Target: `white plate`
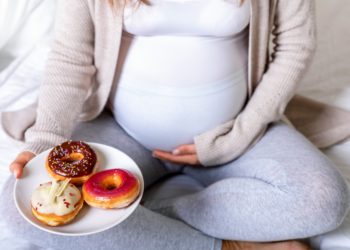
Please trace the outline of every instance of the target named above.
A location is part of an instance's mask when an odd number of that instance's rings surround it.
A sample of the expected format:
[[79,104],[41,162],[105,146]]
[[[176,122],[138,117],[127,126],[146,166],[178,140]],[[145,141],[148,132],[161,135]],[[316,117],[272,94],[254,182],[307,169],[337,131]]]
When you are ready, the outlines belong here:
[[141,186],[140,194],[134,202],[126,208],[105,210],[91,207],[85,203],[83,208],[72,222],[66,225],[55,227],[50,227],[45,225],[40,222],[32,215],[30,202],[32,193],[39,184],[50,181],[51,179],[45,168],[45,159],[51,149],[43,152],[28,162],[24,170],[23,177],[15,182],[14,191],[14,198],[16,206],[20,213],[29,223],[42,230],[56,234],[70,236],[79,236],[97,233],[108,229],[119,224],[129,216],[136,208],[140,202],[144,189],[144,183],[142,174],[136,163],[127,155],[121,151],[115,148],[101,144],[87,142],[95,151],[97,155],[99,163],[99,167],[98,171],[115,168],[121,168],[129,170],[139,178]]

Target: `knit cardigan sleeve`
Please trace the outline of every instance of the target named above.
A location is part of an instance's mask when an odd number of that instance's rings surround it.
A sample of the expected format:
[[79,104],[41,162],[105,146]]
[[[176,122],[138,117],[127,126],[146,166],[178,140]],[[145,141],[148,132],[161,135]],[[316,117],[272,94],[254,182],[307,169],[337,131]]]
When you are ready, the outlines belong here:
[[313,0],[277,0],[276,9],[276,14],[274,18],[274,27],[271,34],[274,34],[272,55],[268,67],[242,112],[233,120],[227,122],[194,137],[194,141],[197,151],[198,159],[203,166],[212,166],[226,163],[238,157],[252,145],[259,140],[266,129],[269,123],[280,120],[288,103],[294,95],[302,76],[310,63],[315,50],[316,32],[314,2]]
[[45,150],[66,140],[70,137],[76,119],[81,111],[90,86],[92,77],[96,70],[93,62],[94,44],[94,27],[86,0],[59,0],[56,19],[54,39],[51,52],[46,63],[45,73],[40,87],[36,121],[25,133],[25,143],[21,150],[30,151],[36,154]]

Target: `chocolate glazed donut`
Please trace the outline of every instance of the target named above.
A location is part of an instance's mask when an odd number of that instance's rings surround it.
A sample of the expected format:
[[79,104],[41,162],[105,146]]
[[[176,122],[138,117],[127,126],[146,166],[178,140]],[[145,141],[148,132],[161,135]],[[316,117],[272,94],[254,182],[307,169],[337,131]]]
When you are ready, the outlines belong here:
[[81,141],[67,141],[53,148],[49,153],[46,160],[46,168],[49,174],[55,179],[59,180],[63,180],[66,178],[71,178],[71,183],[79,185],[83,184],[96,170],[97,162],[97,156],[93,149],[87,144]]

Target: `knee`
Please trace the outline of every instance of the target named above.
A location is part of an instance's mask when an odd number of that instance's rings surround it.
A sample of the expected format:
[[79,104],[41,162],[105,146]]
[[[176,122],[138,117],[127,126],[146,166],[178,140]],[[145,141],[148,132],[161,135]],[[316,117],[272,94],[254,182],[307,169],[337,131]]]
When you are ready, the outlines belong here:
[[349,205],[349,188],[346,182],[337,171],[333,176],[323,176],[313,179],[312,189],[308,196],[309,200],[310,209],[308,210],[310,213],[310,225],[320,225],[314,228],[319,231],[314,233],[315,235],[331,231],[339,227],[342,223],[348,211]]

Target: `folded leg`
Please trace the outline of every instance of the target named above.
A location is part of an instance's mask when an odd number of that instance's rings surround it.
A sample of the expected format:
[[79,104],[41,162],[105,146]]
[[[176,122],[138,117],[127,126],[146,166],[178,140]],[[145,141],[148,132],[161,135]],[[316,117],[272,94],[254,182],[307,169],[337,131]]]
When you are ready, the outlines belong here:
[[345,181],[332,164],[330,160],[294,129],[283,123],[276,123],[271,125],[264,137],[241,157],[226,164],[209,168],[202,168],[187,166],[183,169],[184,173],[198,180],[206,187],[198,192],[179,197],[164,199],[160,202],[146,202],[146,206],[151,209],[179,219],[207,234],[222,239],[253,241],[273,241],[308,237],[323,233],[334,229],[340,225],[344,218],[348,209],[349,199],[349,192]]

